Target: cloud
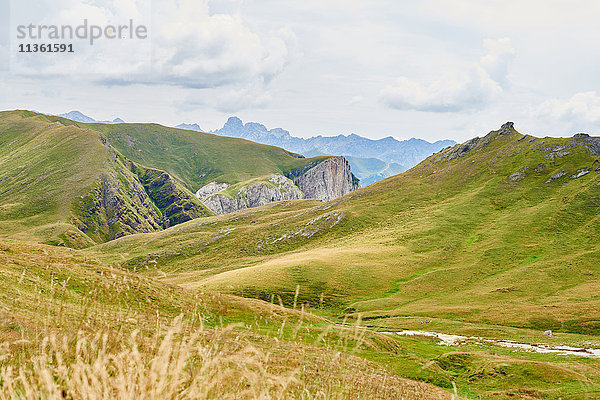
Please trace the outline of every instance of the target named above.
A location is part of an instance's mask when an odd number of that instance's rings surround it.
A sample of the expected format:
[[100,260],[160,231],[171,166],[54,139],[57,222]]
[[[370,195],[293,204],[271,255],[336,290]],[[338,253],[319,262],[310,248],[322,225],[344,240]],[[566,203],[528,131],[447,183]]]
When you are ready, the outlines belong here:
[[488,52],[487,54],[481,57],[480,62],[481,67],[485,69],[489,76],[493,81],[497,82],[504,88],[507,84],[508,67],[514,57],[515,51],[512,46],[509,38],[503,38],[495,40],[488,39],[484,40],[484,45]]
[[536,115],[541,118],[545,118],[555,120],[559,120],[573,124],[600,124],[600,98],[595,91],[577,93],[567,100],[551,99],[544,102],[537,108]]
[[212,89],[198,90],[181,100],[177,100],[173,103],[176,107],[185,111],[192,111],[209,108],[222,112],[229,113],[234,113],[246,109],[260,109],[265,107],[271,102],[272,97],[268,90],[266,90],[263,82],[256,82],[240,88],[234,86],[222,87]]
[[508,82],[507,76],[509,63],[515,54],[508,38],[493,40],[485,40],[484,45],[488,51],[477,64],[472,65],[463,72],[454,72],[446,73],[437,80],[428,84],[424,84],[405,77],[398,78],[395,83],[384,88],[380,93],[380,100],[390,108],[398,109],[437,112],[454,112],[482,108],[502,93]]
[[187,87],[200,88],[214,87],[236,83],[245,83],[258,80],[268,83],[284,69],[291,57],[290,50],[294,45],[296,39],[294,33],[288,29],[283,29],[273,32],[267,37],[262,37],[246,26],[240,15],[218,14],[211,15],[205,2],[194,0],[181,0],[172,2],[161,2],[158,11],[163,22],[154,26],[153,38],[154,54],[153,68],[161,81],[165,81]]
[[118,40],[100,39],[92,47],[84,41],[76,41],[76,53],[57,56],[19,55],[15,60],[15,72],[34,78],[44,79],[50,76],[80,77],[110,85],[128,85],[133,84],[162,85],[167,84],[190,88],[212,88],[237,84],[241,88],[251,83],[262,82],[266,85],[282,72],[292,57],[296,46],[296,36],[291,30],[280,27],[266,33],[258,33],[249,28],[239,14],[212,14],[206,0],[153,0],[151,9],[147,0],[119,0],[88,2],[79,2],[72,0],[57,0],[48,10],[54,10],[54,14],[36,15],[29,12],[30,8],[23,6],[17,7],[15,21],[20,24],[79,25],[87,18],[90,24],[102,25],[126,23],[133,18],[135,25],[147,25],[149,36],[147,40]]

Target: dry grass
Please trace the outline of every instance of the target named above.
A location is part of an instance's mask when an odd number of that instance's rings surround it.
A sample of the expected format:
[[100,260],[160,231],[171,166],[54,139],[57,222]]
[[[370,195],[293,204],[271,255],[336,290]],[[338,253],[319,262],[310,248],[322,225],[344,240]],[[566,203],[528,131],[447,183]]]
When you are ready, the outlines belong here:
[[18,343],[4,344],[0,350],[0,400],[29,399],[302,399],[397,399],[450,398],[449,394],[431,386],[396,377],[375,365],[343,353],[283,342],[273,338],[242,336],[232,327],[216,329],[194,328],[185,324],[181,316],[176,318],[161,340],[144,339],[135,332],[126,339],[104,333],[92,335],[81,332],[74,339],[65,334],[46,337],[36,348],[20,348]]
[[[257,300],[212,293],[193,292],[161,283],[129,272],[111,268],[67,249],[8,241],[0,243],[0,399],[329,399],[428,399],[449,398],[448,393],[428,385],[400,378],[380,366],[350,354],[358,346],[373,349],[388,349],[393,343],[385,336],[357,327],[334,325],[324,318],[305,312],[302,304],[297,311]],[[298,294],[293,301],[298,304]]]

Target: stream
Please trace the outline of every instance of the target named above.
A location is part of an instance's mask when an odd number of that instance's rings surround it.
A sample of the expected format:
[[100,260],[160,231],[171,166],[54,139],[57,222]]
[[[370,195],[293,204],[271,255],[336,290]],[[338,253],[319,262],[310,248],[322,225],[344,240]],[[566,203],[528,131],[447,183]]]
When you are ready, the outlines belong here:
[[530,344],[507,340],[497,340],[478,337],[473,337],[439,333],[435,332],[421,331],[405,330],[396,332],[382,332],[389,334],[396,334],[402,336],[422,336],[436,338],[444,345],[451,346],[466,343],[476,343],[496,345],[501,347],[510,348],[520,351],[524,351],[540,353],[552,353],[566,355],[572,355],[593,358],[600,358],[600,348],[582,348],[560,345],[556,346],[552,346],[545,344]]

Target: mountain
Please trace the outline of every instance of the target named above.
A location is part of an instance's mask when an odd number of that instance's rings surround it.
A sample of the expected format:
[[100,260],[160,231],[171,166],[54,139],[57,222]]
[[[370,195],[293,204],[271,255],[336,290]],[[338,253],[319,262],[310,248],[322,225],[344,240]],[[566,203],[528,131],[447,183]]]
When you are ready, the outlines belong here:
[[[600,139],[582,134],[569,138],[539,138],[519,133],[510,122],[499,129],[434,154],[410,170],[323,204],[305,200],[287,201],[214,219],[210,225],[191,220],[161,233],[143,234],[86,250],[90,256],[103,260],[119,260],[121,268],[165,275],[164,281],[206,293],[220,292],[287,305],[304,304],[303,308],[345,324],[360,323],[370,329],[414,335],[401,339],[392,335],[403,347],[399,353],[381,349],[365,354],[404,376],[448,388],[457,387],[468,397],[489,398],[490,389],[508,399],[525,387],[541,399],[550,391],[582,399],[600,385],[599,360],[592,355],[600,334],[600,308],[597,294],[600,287],[600,213]],[[518,350],[542,343],[549,346],[595,347],[580,357]],[[439,345],[440,337],[452,334],[446,343]],[[148,265],[148,253],[158,262]]]
[[[555,329],[577,333],[600,333],[600,311],[591,308],[596,302],[590,291],[600,283],[598,266],[600,221],[600,139],[580,135],[570,138],[538,138],[518,133],[508,122],[500,129],[434,154],[413,169],[339,198],[323,206],[308,202],[284,205],[262,210],[260,215],[242,214],[230,227],[236,231],[219,242],[219,260],[192,256],[209,252],[211,247],[187,247],[185,260],[165,258],[158,267],[185,271],[187,282],[194,282],[193,272],[214,268],[210,276],[200,272],[194,285],[264,298],[273,293],[293,293],[297,284],[302,286],[302,302],[321,301],[333,308],[359,311],[384,327],[387,315],[415,315],[475,323],[483,320],[503,326]],[[168,235],[176,235],[182,240],[196,230],[191,223],[153,241],[152,251],[158,253],[184,250],[173,245]],[[219,272],[220,266],[240,252],[248,255],[243,268]],[[136,263],[135,243],[130,243],[131,259],[123,263]],[[262,225],[253,225],[256,217]],[[498,309],[498,301],[506,306]]]
[[[0,113],[0,334],[9,345],[0,346],[0,395],[15,389],[36,398],[57,397],[82,398],[82,382],[98,382],[94,389],[109,397],[126,386],[141,397],[206,398],[206,388],[215,388],[209,397],[319,398],[428,399],[472,398],[587,399],[600,389],[600,299],[600,240],[600,139],[580,133],[570,138],[539,138],[519,133],[511,122],[489,133],[435,153],[410,170],[328,201],[295,198],[235,212],[168,224],[169,206],[186,212],[185,201],[215,193],[236,201],[310,187],[316,198],[327,199],[335,190],[349,190],[354,182],[343,157],[300,158],[281,149],[242,140],[146,124],[88,124],[22,111]],[[196,153],[216,170],[205,176],[189,155]],[[137,225],[139,230],[108,241],[98,236],[122,232]],[[63,248],[78,240],[84,249]],[[323,186],[332,174],[339,178]]]
[[17,238],[24,237],[51,244],[59,244],[79,248],[134,233],[156,231],[195,218],[212,214],[184,185],[162,170],[143,166],[123,156],[99,133],[87,127],[83,129],[70,120],[23,111],[0,112],[0,181],[2,185],[0,192],[0,235]]
[[[454,141],[448,140],[439,141],[432,143],[419,139],[411,139],[403,141],[399,141],[391,137],[375,140],[366,138],[353,134],[347,136],[341,135],[331,137],[317,136],[306,139],[291,136],[288,131],[278,128],[269,130],[262,124],[251,122],[244,124],[238,117],[230,117],[222,128],[213,132],[219,135],[242,138],[265,144],[273,145],[308,156],[323,155],[336,155],[353,157],[357,164],[362,164],[362,168],[353,169],[353,173],[366,185],[390,176],[390,171],[404,171],[414,166],[427,157],[443,148],[456,144]],[[361,161],[357,158],[370,159],[377,158],[385,163],[375,163],[371,161]]]
[[116,118],[111,121],[98,121],[84,114],[79,111],[71,111],[57,116],[61,117],[78,122],[87,123],[97,123],[118,124],[125,122],[120,118]]
[[407,169],[400,164],[394,163],[388,163],[376,158],[363,158],[348,156],[346,158],[350,164],[351,169],[356,176],[359,177],[362,185],[366,186],[392,176],[403,172]]
[[204,132],[203,131],[197,123],[189,124],[183,123],[178,125],[174,128],[189,130],[200,132]]
[[[244,140],[163,127],[155,124],[122,124],[82,123],[60,117],[48,116],[27,111],[0,112],[0,183],[0,237],[34,237],[37,241],[74,247],[84,247],[135,233],[158,231],[189,220],[218,213],[231,212],[280,200],[305,197],[323,200],[330,200],[356,189],[360,183],[352,175],[347,161],[341,157],[322,157],[307,159],[275,147],[262,145]],[[224,192],[216,191],[201,199],[194,194],[209,184],[219,184]],[[241,199],[228,207],[216,206],[218,200],[223,203],[232,197]]]

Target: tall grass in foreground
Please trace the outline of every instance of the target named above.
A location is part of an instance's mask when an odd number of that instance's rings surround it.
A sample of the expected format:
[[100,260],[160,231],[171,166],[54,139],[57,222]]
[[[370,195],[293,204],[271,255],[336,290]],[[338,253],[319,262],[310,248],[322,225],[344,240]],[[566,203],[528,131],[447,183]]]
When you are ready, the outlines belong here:
[[74,338],[64,334],[47,336],[39,345],[20,350],[17,343],[0,345],[0,400],[33,399],[115,399],[119,400],[148,399],[366,399],[430,399],[451,398],[450,394],[430,386],[397,377],[358,358],[330,349],[317,348],[273,339],[278,345],[273,346],[270,339],[247,338],[233,327],[210,329],[201,326],[196,329],[184,323],[182,317],[177,317],[160,341],[134,333],[122,340],[116,332],[91,334],[81,332]]
[[[229,338],[232,332],[227,329],[208,333],[202,328],[193,334],[184,332],[181,318],[177,318],[160,343],[151,345],[148,352],[139,350],[144,345],[134,332],[127,342],[116,345],[105,335],[98,334],[92,337],[81,333],[72,347],[66,337],[52,336],[46,338],[39,346],[38,354],[20,366],[2,366],[0,370],[0,399],[189,399],[249,399],[286,398],[293,387],[298,385],[295,371],[272,373],[268,367],[268,354],[249,344]],[[0,355],[0,361],[5,360],[9,355],[5,348]]]

